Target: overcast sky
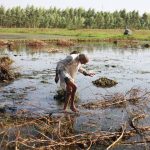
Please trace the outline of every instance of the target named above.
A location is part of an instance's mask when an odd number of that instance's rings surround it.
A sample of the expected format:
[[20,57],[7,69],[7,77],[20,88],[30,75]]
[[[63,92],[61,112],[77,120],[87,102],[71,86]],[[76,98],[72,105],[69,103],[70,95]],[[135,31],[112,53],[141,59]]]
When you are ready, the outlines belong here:
[[10,8],[14,6],[20,6],[24,8],[25,7],[28,5],[35,5],[33,6],[40,7],[49,8],[50,6],[59,8],[63,9],[69,7],[77,8],[80,7],[85,8],[83,9],[93,8],[98,11],[112,11],[110,12],[117,10],[126,9],[127,11],[138,10],[140,14],[143,14],[145,12],[150,13],[150,0],[0,0],[0,4],[8,8]]

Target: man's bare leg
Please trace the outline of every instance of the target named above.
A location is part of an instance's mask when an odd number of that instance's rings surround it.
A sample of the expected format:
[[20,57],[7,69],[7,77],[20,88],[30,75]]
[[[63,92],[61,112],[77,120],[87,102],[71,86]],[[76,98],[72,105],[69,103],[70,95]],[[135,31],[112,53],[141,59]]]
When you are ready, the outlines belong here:
[[75,106],[74,103],[75,94],[77,89],[77,88],[73,81],[69,80],[66,82],[66,92],[67,92],[65,105],[64,106],[64,110],[66,110],[69,100],[70,100],[70,109],[75,112],[77,112],[78,111]]
[[71,97],[70,102],[71,100],[70,108],[72,111],[77,112],[78,111],[76,107],[75,106],[74,102],[75,100],[75,96],[77,88],[75,84],[73,84],[72,89]]
[[68,84],[66,84],[66,94],[64,107],[64,111],[66,111],[66,109],[70,100],[71,96],[71,94],[72,90],[70,85]]

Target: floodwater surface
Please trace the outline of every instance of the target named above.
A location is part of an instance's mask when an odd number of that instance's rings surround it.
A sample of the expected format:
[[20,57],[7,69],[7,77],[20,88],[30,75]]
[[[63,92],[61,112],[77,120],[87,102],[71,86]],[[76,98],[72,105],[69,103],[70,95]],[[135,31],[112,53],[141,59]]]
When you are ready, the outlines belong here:
[[[20,72],[22,76],[18,79],[11,83],[0,88],[0,99],[1,105],[10,105],[15,107],[18,109],[25,109],[30,110],[36,113],[47,113],[50,111],[60,109],[63,107],[63,104],[55,100],[54,97],[56,91],[60,86],[54,82],[56,64],[59,60],[63,59],[68,55],[70,51],[79,50],[83,53],[87,54],[90,58],[90,62],[83,66],[88,70],[95,73],[95,77],[86,77],[79,73],[77,74],[76,82],[78,89],[77,93],[80,99],[78,103],[76,104],[81,112],[81,115],[75,117],[74,127],[79,131],[86,127],[88,131],[89,129],[86,125],[90,123],[95,125],[91,130],[95,130],[114,131],[122,125],[127,118],[127,112],[122,109],[103,109],[89,110],[80,106],[83,104],[89,102],[93,102],[102,99],[106,95],[117,93],[121,93],[125,94],[132,88],[150,89],[150,60],[149,62],[150,54],[150,49],[145,49],[119,48],[114,45],[110,45],[106,43],[102,43],[100,44],[80,44],[80,45],[68,48],[62,48],[63,52],[54,53],[50,53],[43,49],[32,49],[28,48],[23,45],[16,51],[10,51],[5,48],[1,48],[0,52],[1,56],[7,56],[11,57],[14,61],[14,66],[17,72]],[[97,88],[91,82],[101,77],[106,77],[117,81],[119,83],[115,86],[110,88]],[[146,123],[150,123],[148,119]]]
[[[150,54],[150,49],[126,49],[114,47],[113,45],[109,45],[105,43],[106,44],[84,44],[76,46],[69,48],[63,48],[63,52],[54,53],[50,53],[45,51],[41,49],[32,49],[22,46],[16,51],[9,51],[5,48],[0,50],[1,56],[7,56],[11,57],[14,61],[14,67],[16,67],[16,71],[21,73],[22,77],[8,85],[3,87],[0,94],[0,101],[8,101],[12,99],[13,95],[17,93],[18,96],[16,100],[20,101],[31,102],[39,106],[44,107],[48,109],[61,107],[57,103],[53,98],[60,84],[55,84],[54,80],[56,63],[60,60],[65,58],[69,53],[71,51],[75,50],[79,50],[83,53],[87,54],[90,58],[90,62],[86,65],[82,66],[93,73],[97,74],[93,77],[86,77],[79,73],[78,74],[76,79],[76,83],[78,87],[78,92],[80,99],[79,104],[100,99],[102,95],[114,93],[119,92],[125,93],[132,88],[140,88],[144,89],[146,88],[150,88],[150,60],[149,62]],[[93,85],[92,81],[97,79],[100,77],[106,77],[117,81],[119,83],[115,86],[110,88],[98,88]]]
[[[17,80],[6,86],[2,87],[0,100],[4,101],[12,98],[10,93],[9,97],[7,92],[13,90],[12,95],[17,91],[18,95],[24,95],[17,98],[18,100],[35,103],[37,105],[47,108],[55,107],[56,108],[60,106],[57,103],[53,98],[60,84],[55,84],[54,80],[56,63],[60,60],[65,58],[70,52],[68,51],[79,50],[86,54],[90,57],[90,62],[86,65],[82,66],[88,70],[96,74],[93,78],[89,77],[86,77],[79,73],[78,74],[76,79],[76,83],[78,87],[78,92],[80,99],[79,104],[100,99],[102,95],[118,92],[126,92],[132,88],[150,88],[150,60],[149,62],[150,54],[150,49],[126,49],[114,47],[113,45],[109,45],[105,43],[106,44],[84,44],[76,46],[69,48],[62,48],[63,52],[53,53],[46,52],[44,49],[32,49],[23,45],[18,48],[17,51],[9,51],[5,48],[0,50],[1,56],[7,56],[11,57],[14,61],[14,66],[18,72],[22,73],[22,77]],[[92,81],[104,76],[117,81],[119,83],[115,86],[110,88],[98,88],[93,85]]]

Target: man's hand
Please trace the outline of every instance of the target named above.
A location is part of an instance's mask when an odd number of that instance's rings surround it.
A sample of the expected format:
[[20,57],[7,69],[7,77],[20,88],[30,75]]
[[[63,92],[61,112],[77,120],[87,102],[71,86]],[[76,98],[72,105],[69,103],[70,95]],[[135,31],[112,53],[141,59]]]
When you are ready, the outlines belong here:
[[55,83],[58,83],[59,79],[59,77],[57,76],[55,76]]
[[91,77],[92,77],[96,74],[94,73],[88,73],[87,75]]
[[96,74],[95,73],[87,72],[88,71],[83,71],[83,75],[92,77]]

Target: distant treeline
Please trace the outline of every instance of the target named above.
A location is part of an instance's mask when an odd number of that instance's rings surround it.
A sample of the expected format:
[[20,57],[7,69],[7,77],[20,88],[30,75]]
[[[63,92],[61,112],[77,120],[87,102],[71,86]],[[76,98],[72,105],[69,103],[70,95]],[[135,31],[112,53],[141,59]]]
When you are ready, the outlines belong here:
[[9,28],[10,27],[15,28],[13,27],[22,28],[65,28],[70,29],[87,28],[108,29],[123,28],[127,27],[137,29],[150,29],[150,14],[143,13],[145,14],[139,16],[139,12],[137,11],[126,12],[126,10],[115,11],[111,13],[110,12],[106,12],[100,11],[98,12],[93,9],[84,10],[83,8],[69,8],[62,10],[63,9],[51,8],[47,9],[43,8],[39,8],[32,6],[27,6],[26,8],[16,7],[10,8],[6,8],[2,6],[0,6],[0,27],[5,27]]

